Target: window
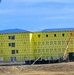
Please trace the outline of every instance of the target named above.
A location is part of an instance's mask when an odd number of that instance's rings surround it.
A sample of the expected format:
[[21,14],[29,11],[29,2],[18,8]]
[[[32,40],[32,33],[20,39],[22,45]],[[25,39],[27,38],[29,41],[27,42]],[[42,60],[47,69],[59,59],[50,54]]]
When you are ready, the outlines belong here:
[[65,48],[62,48],[62,52],[66,51],[65,50]]
[[8,39],[10,39],[14,40],[15,38],[15,36],[8,36]]
[[9,39],[12,39],[10,38],[12,37],[8,36]]
[[15,43],[9,43],[9,47],[15,47]]
[[46,45],[49,45],[49,41],[46,41]]
[[12,50],[12,54],[17,54],[18,52],[18,50]]
[[57,44],[55,40],[54,42],[55,46]]
[[37,49],[34,49],[33,53],[37,53]]
[[58,41],[58,45],[61,45],[61,41]]
[[38,49],[38,53],[40,53],[40,49]]
[[15,54],[15,50],[12,50],[12,54]]
[[45,52],[44,48],[43,50],[42,48],[42,53]]
[[1,46],[3,46],[3,43],[1,43]]
[[42,43],[38,42],[38,46],[39,45]]
[[62,41],[62,44],[65,44],[65,41]]
[[61,48],[58,48],[58,53],[60,51],[61,53]]
[[3,50],[0,50],[0,53],[3,53]]
[[38,35],[38,38],[40,38],[40,35]]
[[64,37],[65,34],[63,32],[62,36]]
[[18,53],[18,50],[16,50],[16,53]]
[[50,45],[53,45],[53,41],[50,41]]
[[11,43],[9,43],[9,46],[11,46]]
[[73,44],[73,40],[71,40],[71,44]]
[[12,39],[15,39],[15,36],[12,36]]
[[46,34],[46,37],[48,37],[48,34]]
[[15,43],[12,43],[12,47],[15,47]]
[[26,49],[24,49],[24,52],[26,52]]
[[54,37],[56,37],[56,34],[54,34]]
[[50,49],[50,52],[53,52],[53,49]]
[[44,42],[42,42],[42,45],[44,45]]
[[46,49],[46,52],[49,52],[49,49]]
[[71,36],[74,36],[72,35],[74,34],[70,33]]
[[37,45],[37,42],[34,42],[34,45]]
[[26,44],[25,41],[24,44]]
[[57,52],[57,49],[55,47],[54,51]]

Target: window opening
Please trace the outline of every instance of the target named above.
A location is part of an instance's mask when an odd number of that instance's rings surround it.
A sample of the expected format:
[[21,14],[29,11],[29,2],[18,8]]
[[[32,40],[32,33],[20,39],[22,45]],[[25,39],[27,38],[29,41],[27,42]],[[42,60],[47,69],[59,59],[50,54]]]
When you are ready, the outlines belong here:
[[40,35],[38,35],[38,38],[40,38]]
[[56,37],[56,34],[54,34],[54,37]]
[[46,34],[46,37],[48,37],[48,34]]

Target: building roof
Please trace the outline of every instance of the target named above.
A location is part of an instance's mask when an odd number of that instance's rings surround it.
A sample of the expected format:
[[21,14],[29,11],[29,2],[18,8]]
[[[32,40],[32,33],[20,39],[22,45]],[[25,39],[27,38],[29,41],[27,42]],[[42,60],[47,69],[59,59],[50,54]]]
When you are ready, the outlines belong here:
[[[14,33],[27,32],[31,32],[26,30],[20,29],[7,29],[5,30],[0,30],[0,34],[10,33]],[[62,31],[72,31],[74,28],[58,28],[56,29],[45,29],[41,31],[38,32],[49,32]]]
[[74,28],[59,28],[55,29],[45,29],[40,32],[47,32],[58,31],[70,31],[74,29]]
[[28,32],[30,31],[19,29],[8,29],[4,30],[2,30],[1,29],[0,34],[8,33],[12,33],[21,32]]

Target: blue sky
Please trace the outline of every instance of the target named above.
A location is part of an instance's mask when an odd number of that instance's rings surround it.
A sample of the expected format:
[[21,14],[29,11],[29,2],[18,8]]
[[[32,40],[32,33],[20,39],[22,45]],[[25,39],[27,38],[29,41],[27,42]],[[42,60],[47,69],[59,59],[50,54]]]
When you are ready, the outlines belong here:
[[9,29],[13,29],[18,28],[31,31],[39,31],[45,29],[61,28],[73,28],[74,26],[74,0],[2,0],[2,2],[0,4],[0,30]]

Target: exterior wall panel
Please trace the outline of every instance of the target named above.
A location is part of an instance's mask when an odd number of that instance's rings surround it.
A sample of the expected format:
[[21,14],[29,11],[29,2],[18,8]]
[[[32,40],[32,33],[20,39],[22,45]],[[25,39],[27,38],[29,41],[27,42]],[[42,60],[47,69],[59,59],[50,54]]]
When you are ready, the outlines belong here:
[[[52,59],[60,59],[58,58],[63,57],[65,51],[66,45],[67,47],[67,42],[69,39],[71,31],[66,30],[64,31],[58,31],[42,32],[26,32],[12,33],[0,34],[0,61],[3,57],[3,62],[9,62],[13,61],[11,62],[17,61],[21,62],[22,60],[22,62],[28,60],[34,60],[41,56],[41,59],[46,59],[46,60],[54,58]],[[74,35],[73,35],[70,43],[68,47],[67,53],[65,54],[71,53],[69,52],[74,52],[74,45],[73,47],[74,43]],[[12,53],[12,49],[14,52],[15,53]]]

